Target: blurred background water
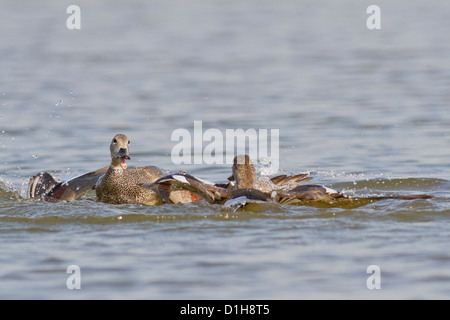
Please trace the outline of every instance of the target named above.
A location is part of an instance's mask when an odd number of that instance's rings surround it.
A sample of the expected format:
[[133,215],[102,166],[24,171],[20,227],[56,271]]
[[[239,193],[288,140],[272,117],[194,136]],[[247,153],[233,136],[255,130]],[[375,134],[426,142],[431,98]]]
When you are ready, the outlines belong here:
[[[39,299],[71,298],[142,299],[273,299],[345,298],[448,299],[450,295],[449,213],[450,99],[450,4],[445,1],[376,1],[381,10],[381,30],[368,30],[366,8],[373,3],[366,1],[176,1],[76,1],[81,10],[81,30],[69,30],[66,26],[68,1],[4,1],[0,4],[0,298]],[[436,199],[407,202],[389,200],[355,209],[286,206],[268,210],[233,213],[202,203],[153,207],[101,204],[92,194],[72,203],[36,203],[25,199],[28,177],[46,169],[63,180],[105,166],[109,161],[109,142],[116,133],[126,133],[131,141],[131,165],[155,165],[171,171],[184,170],[212,181],[223,182],[230,173],[230,165],[175,165],[171,160],[171,133],[178,128],[193,129],[194,120],[203,121],[203,129],[280,129],[280,172],[309,172],[315,182],[359,195],[429,193]],[[68,290],[66,267],[72,264],[81,266],[82,290]],[[382,290],[368,290],[366,267],[379,264],[382,274]]]

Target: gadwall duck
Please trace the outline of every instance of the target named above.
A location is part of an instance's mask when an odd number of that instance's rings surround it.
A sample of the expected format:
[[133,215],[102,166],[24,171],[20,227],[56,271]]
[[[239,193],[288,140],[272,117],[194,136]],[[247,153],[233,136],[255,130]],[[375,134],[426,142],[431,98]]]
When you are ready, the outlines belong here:
[[[128,168],[126,161],[130,159],[129,152],[129,147],[130,141],[126,135],[122,134],[116,134],[110,144],[111,163],[106,173],[100,177],[96,184],[95,189],[98,200],[104,202],[116,204],[126,203],[129,204],[155,205],[164,204],[163,199],[156,193],[142,186],[142,184],[152,183],[164,175],[163,171],[154,166],[138,167],[132,167]],[[178,190],[172,191],[170,190],[168,195],[172,202],[177,203],[185,203],[200,200],[188,191],[184,190]]]
[[231,182],[224,184],[216,184],[185,173],[183,174],[173,174],[165,176],[157,180],[153,183],[143,185],[159,194],[167,203],[171,202],[167,195],[169,190],[188,190],[210,203],[226,204],[229,200],[238,199],[241,201],[232,201],[234,207],[239,206],[243,206],[248,203],[261,202],[271,202],[271,192],[278,190],[287,190],[292,187],[312,179],[305,174],[291,175],[282,175],[271,178],[263,177],[257,177],[255,168],[248,155],[239,155],[234,158],[232,169],[232,176],[227,179]]
[[198,178],[186,173],[180,173],[178,174],[172,174],[164,176],[152,183],[141,185],[144,187],[152,190],[160,195],[166,203],[173,203],[169,196],[171,190],[187,190],[195,194],[202,199],[203,199],[212,204],[221,204],[230,199],[245,196],[250,199],[262,201],[268,201],[268,195],[260,190],[245,188],[228,187],[228,184],[217,184]]
[[312,177],[307,177],[307,174],[287,175],[280,175],[270,178],[262,175],[258,176],[255,169],[253,162],[248,155],[238,155],[233,158],[232,174],[228,179],[230,183],[229,187],[237,189],[254,189],[259,190],[265,193],[270,193],[275,190],[285,190],[290,189],[300,184],[308,181],[312,179]]
[[429,199],[433,198],[433,196],[420,194],[416,195],[403,195],[381,196],[359,197],[353,197],[324,186],[318,185],[302,185],[304,186],[299,186],[287,191],[280,190],[272,193],[271,198],[277,202],[284,205],[304,205],[323,206],[321,205],[330,206],[340,206],[344,208],[356,208],[371,203],[382,200],[394,199],[395,200],[406,200]]
[[[376,201],[390,199],[406,200],[429,199],[433,196],[425,195],[377,196],[357,198],[351,197],[335,190],[321,185],[298,185],[290,189],[286,189],[286,185],[292,185],[292,183],[299,183],[310,180],[310,178],[304,179],[305,175],[291,176],[278,176],[274,178],[269,182],[262,180],[256,182],[255,173],[255,169],[248,156],[235,156],[233,167],[233,175],[228,179],[236,183],[230,182],[228,185],[212,183],[187,174],[178,174],[165,176],[157,180],[153,183],[144,185],[160,194],[164,194],[164,190],[177,189],[183,189],[188,190],[210,203],[219,203],[227,206],[227,203],[236,208],[236,198],[242,202],[237,204],[238,209],[248,203],[255,202],[274,202],[285,205],[318,205],[322,204],[331,205],[343,205],[349,208],[358,207]],[[166,197],[162,196],[167,203],[171,200]]]
[[[80,197],[88,191],[94,189],[98,200],[104,202],[116,204],[125,203],[133,204],[154,205],[162,204],[163,200],[159,195],[147,188],[140,186],[146,183],[151,183],[163,176],[163,171],[158,168],[153,166],[141,167],[128,167],[126,160],[130,160],[129,151],[129,146],[130,142],[127,136],[123,134],[116,134],[112,140],[110,146],[111,161],[110,165],[103,168],[77,177],[64,182],[58,182],[47,172],[43,172],[31,178],[29,183],[28,192],[29,198],[43,198],[49,201],[56,201],[60,200],[71,201]],[[188,191],[184,190],[168,190],[168,196],[173,203],[184,203],[202,200]]]
[[303,174],[292,176],[278,176],[271,179],[270,183],[266,180],[255,180],[255,169],[247,155],[240,155],[234,158],[233,171],[233,175],[228,179],[236,182],[235,188],[254,188],[261,191],[270,196],[271,199],[281,204],[290,205],[300,205],[309,203],[320,202],[329,204],[338,203],[345,203],[358,206],[367,202],[371,203],[375,201],[390,199],[404,200],[427,199],[433,198],[428,195],[411,195],[377,196],[359,198],[351,197],[326,186],[318,185],[300,185],[298,184],[313,179]]
[[117,204],[126,203],[133,204],[156,205],[163,203],[162,199],[154,192],[146,188],[142,188],[140,184],[153,182],[163,176],[163,172],[158,168],[153,166],[134,168],[129,168],[125,160],[130,160],[129,151],[129,147],[130,141],[126,135],[122,134],[115,135],[110,144],[111,163],[107,171],[97,182],[95,188],[97,199],[102,202]]

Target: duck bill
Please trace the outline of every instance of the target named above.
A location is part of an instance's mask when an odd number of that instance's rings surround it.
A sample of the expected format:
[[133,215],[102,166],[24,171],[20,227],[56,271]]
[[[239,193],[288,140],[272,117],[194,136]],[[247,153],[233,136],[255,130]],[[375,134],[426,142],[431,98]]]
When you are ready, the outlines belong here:
[[128,154],[127,150],[125,148],[121,148],[117,154],[117,158],[121,167],[124,168],[126,168],[127,167],[126,160],[130,160],[131,159]]

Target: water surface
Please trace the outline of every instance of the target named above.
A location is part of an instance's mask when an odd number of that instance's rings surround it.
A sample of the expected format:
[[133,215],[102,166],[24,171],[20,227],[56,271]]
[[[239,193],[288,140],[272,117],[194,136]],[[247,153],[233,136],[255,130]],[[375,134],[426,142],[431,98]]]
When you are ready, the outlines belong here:
[[[5,299],[377,299],[446,299],[450,298],[449,203],[450,179],[449,91],[450,79],[449,3],[445,1],[378,1],[382,15],[382,30],[367,30],[366,25],[368,2],[262,1],[132,1],[80,1],[82,30],[67,30],[66,25],[68,1],[1,1],[0,6],[0,140],[0,298]],[[387,200],[351,209],[335,207],[281,206],[234,212],[203,203],[149,207],[97,203],[93,192],[72,203],[33,202],[25,198],[29,177],[45,169],[62,180],[105,166],[109,161],[109,142],[116,133],[126,133],[131,141],[131,165],[155,165],[170,171],[184,170],[211,181],[224,182],[230,173],[230,165],[175,165],[171,160],[171,133],[178,128],[192,129],[196,119],[207,129],[280,129],[280,173],[311,173],[315,182],[358,196],[397,194],[431,194],[434,200],[401,201]],[[81,290],[66,289],[67,267],[74,264],[81,268]],[[368,290],[366,268],[377,264],[381,271],[381,290]]]

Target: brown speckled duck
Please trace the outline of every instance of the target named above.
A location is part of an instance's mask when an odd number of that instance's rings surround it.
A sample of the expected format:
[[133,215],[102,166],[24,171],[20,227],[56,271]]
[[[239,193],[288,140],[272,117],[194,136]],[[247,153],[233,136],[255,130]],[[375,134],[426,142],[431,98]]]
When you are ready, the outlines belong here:
[[[95,188],[97,197],[99,201],[116,204],[125,203],[130,204],[157,205],[165,203],[157,193],[142,186],[142,184],[151,183],[163,176],[163,172],[159,168],[152,166],[128,168],[126,161],[130,159],[129,154],[129,146],[130,142],[126,135],[120,134],[116,134],[110,144],[111,163],[106,173],[98,181]],[[169,198],[175,203],[186,203],[198,200],[200,199],[186,190],[177,190],[175,191],[169,190]]]
[[129,154],[129,147],[130,141],[126,135],[122,134],[116,134],[110,144],[111,163],[107,171],[98,181],[95,188],[98,201],[116,204],[125,203],[133,204],[156,205],[163,203],[162,199],[154,192],[146,188],[139,186],[144,183],[151,183],[163,176],[163,172],[159,169],[153,166],[134,168],[128,168],[126,161],[130,159]]
[[[354,198],[327,187],[319,185],[298,185],[304,181],[308,181],[312,178],[306,178],[304,174],[293,176],[278,176],[268,180],[257,180],[255,173],[255,169],[248,156],[235,156],[233,167],[233,174],[229,179],[231,182],[227,185],[221,185],[202,180],[187,174],[176,174],[165,176],[155,181],[154,183],[145,185],[158,193],[169,188],[189,190],[210,203],[218,203],[233,209],[239,209],[250,203],[265,203],[269,202],[287,205],[318,205],[322,204],[333,205],[344,205],[350,207],[356,207],[381,200],[392,199],[404,200],[429,199],[433,197],[426,195],[406,195],[378,196],[358,198]],[[294,188],[289,188],[292,184],[297,184]]]
[[276,190],[289,190],[292,186],[296,186],[311,179],[305,174],[291,175],[293,176],[282,175],[271,178],[263,177],[257,177],[255,168],[248,155],[239,155],[234,158],[232,169],[232,176],[227,179],[231,182],[227,184],[217,184],[203,180],[188,174],[173,174],[165,176],[157,180],[153,183],[142,185],[153,190],[162,196],[165,202],[170,202],[166,195],[168,190],[188,190],[210,203],[226,204],[228,200],[240,198],[243,204],[250,202],[272,202],[271,193]]
[[235,180],[237,185],[233,188],[252,188],[263,192],[269,196],[270,194],[270,199],[282,204],[289,205],[299,205],[316,203],[320,202],[330,204],[343,203],[359,205],[376,201],[391,199],[404,200],[429,199],[433,197],[426,195],[404,195],[382,196],[377,196],[358,198],[354,198],[337,191],[328,187],[320,185],[298,185],[301,183],[313,179],[303,174],[292,176],[278,176],[271,179],[270,182],[262,179],[256,180],[255,175],[255,169],[247,155],[240,155],[234,158],[233,171],[233,176],[228,180]]
[[255,168],[251,159],[248,155],[236,155],[233,161],[232,174],[228,179],[231,182],[230,187],[234,189],[255,189],[266,193],[270,193],[275,190],[287,190],[297,186],[302,183],[312,180],[312,177],[307,177],[307,174],[287,175],[280,175],[270,178],[267,176],[257,176]]

